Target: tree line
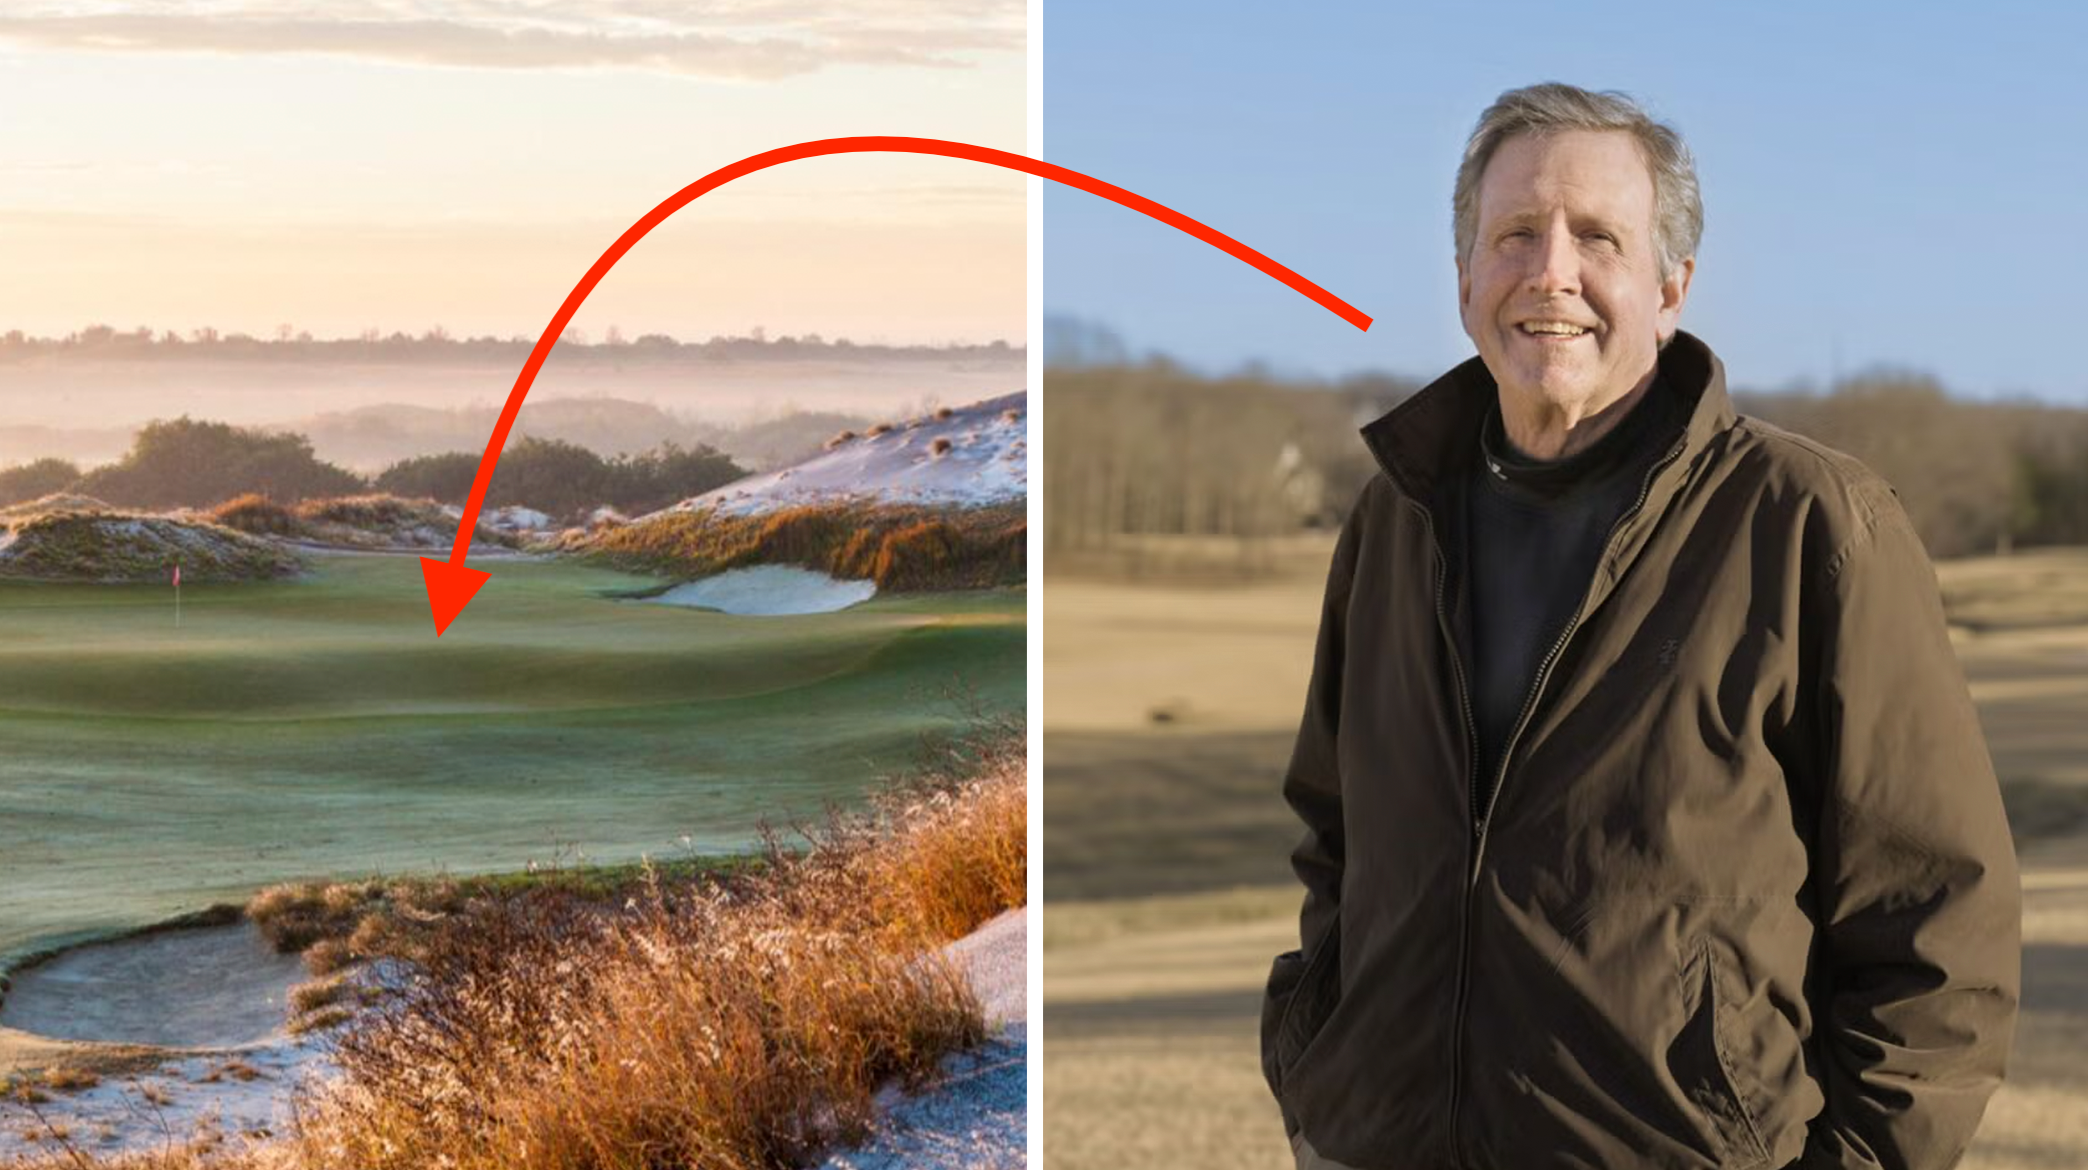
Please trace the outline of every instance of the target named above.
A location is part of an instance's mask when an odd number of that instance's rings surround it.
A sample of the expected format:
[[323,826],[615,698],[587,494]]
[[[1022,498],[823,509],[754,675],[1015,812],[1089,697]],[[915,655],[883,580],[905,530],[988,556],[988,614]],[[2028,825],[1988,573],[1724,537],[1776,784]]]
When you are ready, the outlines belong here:
[[[1289,381],[1256,372],[1209,377],[1154,358],[1046,369],[1044,520],[1047,552],[1084,554],[1136,547],[1146,534],[1229,538],[1245,561],[1266,538],[1337,524],[1377,468],[1355,430],[1419,388],[1417,381],[1382,375],[1359,376],[1334,384]],[[1887,370],[1845,380],[1827,394],[1736,392],[1736,409],[1856,456],[1894,486],[1933,557],[1953,557],[2035,545],[2088,544],[2088,410],[2022,402],[1977,402],[1952,398],[1933,377]]]
[[[382,492],[461,505],[469,495],[481,452],[457,452],[406,458],[367,478],[318,458],[306,437],[184,417],[146,424],[121,460],[85,471],[62,459],[44,459],[0,470],[0,507],[59,493],[89,496],[113,505],[145,509],[203,508],[252,492],[286,505],[308,499]],[[580,520],[586,511],[606,504],[628,514],[655,510],[737,480],[747,473],[729,457],[708,446],[685,448],[669,442],[643,453],[604,457],[575,443],[527,436],[504,449],[487,494],[486,507],[524,506],[566,521]]]
[[[321,338],[284,324],[270,337],[204,327],[182,332],[140,326],[126,331],[98,323],[60,337],[33,337],[18,329],[0,333],[0,361],[75,358],[140,360],[377,361],[490,361],[519,366],[537,343],[534,335],[456,337],[439,325],[418,333],[366,329],[356,337]],[[746,335],[716,335],[701,341],[683,341],[659,332],[627,337],[613,325],[596,341],[580,328],[569,329],[553,351],[553,360],[578,358],[630,362],[809,360],[885,361],[1020,361],[1025,349],[1002,340],[978,344],[910,345],[863,343],[811,333],[771,337],[759,326]]]

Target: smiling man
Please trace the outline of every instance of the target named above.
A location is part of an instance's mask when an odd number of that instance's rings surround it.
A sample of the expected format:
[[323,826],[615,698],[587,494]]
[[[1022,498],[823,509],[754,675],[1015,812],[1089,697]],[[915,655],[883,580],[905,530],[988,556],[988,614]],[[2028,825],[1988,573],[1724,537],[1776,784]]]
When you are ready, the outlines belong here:
[[1623,96],[1548,83],[1506,93],[1479,119],[1457,177],[1453,208],[1461,319],[1479,354],[1363,430],[1382,467],[1348,519],[1330,571],[1312,682],[1284,794],[1307,828],[1291,860],[1305,888],[1300,948],[1276,959],[1263,1009],[1263,1064],[1301,1167],[1415,1170],[1750,1168],[1937,1170],[1957,1163],[2004,1071],[2018,1001],[2020,905],[2013,849],[1978,721],[1949,641],[1933,571],[1890,486],[1849,457],[1733,412],[1719,359],[1678,325],[1693,279],[1703,213],[1692,160],[1680,137]]

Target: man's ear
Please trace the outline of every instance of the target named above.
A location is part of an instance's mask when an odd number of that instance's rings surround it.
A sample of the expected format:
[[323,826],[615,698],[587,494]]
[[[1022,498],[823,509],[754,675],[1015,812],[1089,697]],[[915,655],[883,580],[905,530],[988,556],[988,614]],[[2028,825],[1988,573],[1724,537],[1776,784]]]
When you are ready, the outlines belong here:
[[1465,257],[1460,254],[1455,259],[1458,287],[1458,300],[1461,317],[1468,308],[1471,291],[1471,276]]
[[1657,315],[1656,326],[1659,340],[1664,343],[1672,336],[1679,326],[1679,321],[1692,281],[1695,261],[1693,256],[1683,260],[1661,285],[1661,305]]

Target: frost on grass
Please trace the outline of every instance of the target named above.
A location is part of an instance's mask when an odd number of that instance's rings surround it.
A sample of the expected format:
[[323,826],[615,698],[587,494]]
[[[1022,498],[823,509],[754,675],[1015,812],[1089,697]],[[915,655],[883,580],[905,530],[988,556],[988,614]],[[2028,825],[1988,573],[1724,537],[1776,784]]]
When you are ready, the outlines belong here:
[[278,543],[203,520],[68,507],[53,507],[0,518],[0,575],[106,582],[166,582],[177,564],[186,583],[263,580],[294,574],[305,566],[302,558]]

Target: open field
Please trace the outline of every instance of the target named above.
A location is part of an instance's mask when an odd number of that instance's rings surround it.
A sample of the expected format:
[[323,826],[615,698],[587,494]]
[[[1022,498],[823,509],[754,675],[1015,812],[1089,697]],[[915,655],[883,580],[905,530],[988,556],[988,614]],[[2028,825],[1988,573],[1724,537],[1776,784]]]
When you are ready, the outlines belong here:
[[825,801],[851,802],[879,774],[908,764],[923,732],[954,727],[962,717],[947,695],[960,686],[997,709],[1020,704],[1024,681],[1023,595],[1018,591],[883,598],[838,614],[748,619],[611,598],[659,584],[648,578],[551,562],[503,559],[470,611],[439,641],[431,635],[419,565],[412,556],[324,556],[304,580],[184,589],[179,629],[169,588],[0,583],[0,947],[0,958],[141,925],[291,877],[438,870],[463,873],[546,863],[733,851],[751,843],[758,823],[816,814]]
[[[1199,1167],[1274,1170],[1291,1165],[1280,1123],[1259,1071],[1257,1028],[1261,989],[1274,954],[1295,947],[1299,896],[1286,859],[1299,831],[1279,789],[1302,704],[1331,539],[1295,543],[1281,573],[1242,586],[1138,585],[1052,576],[1044,590],[1045,1013],[1044,1142],[1053,1170]],[[2025,1004],[2010,1081],[1995,1099],[1966,1170],[2027,1170],[2088,1165],[2088,1005],[2088,550],[2062,550],[1946,563],[1938,568],[1957,642],[2010,808],[2025,872]]]

